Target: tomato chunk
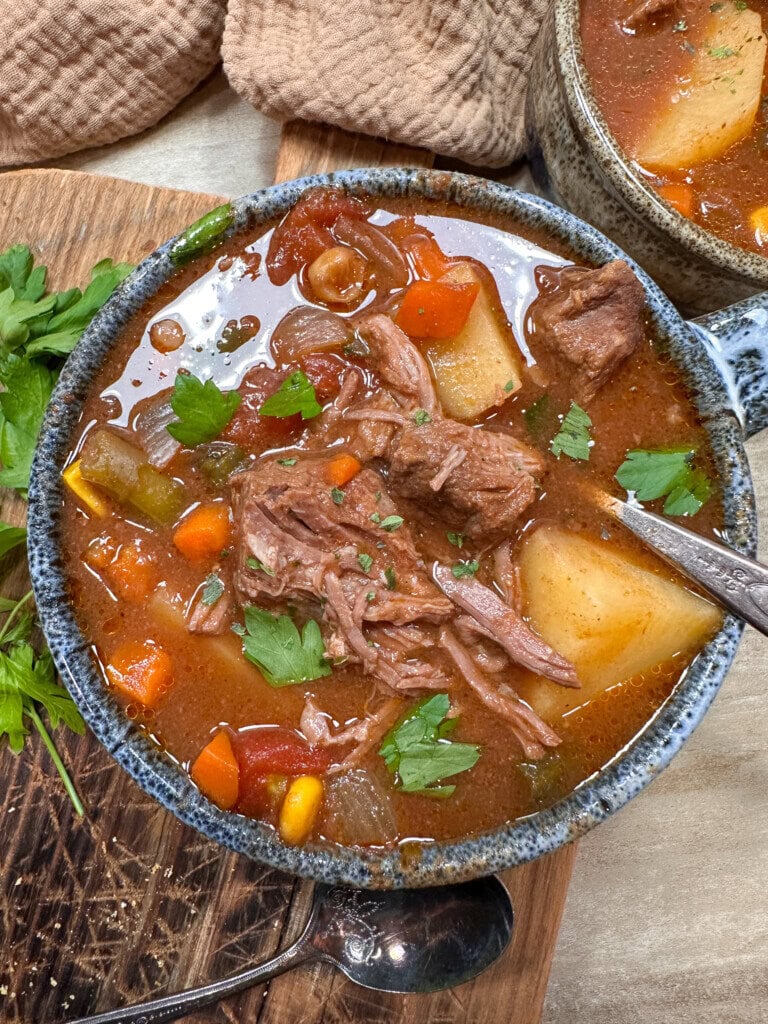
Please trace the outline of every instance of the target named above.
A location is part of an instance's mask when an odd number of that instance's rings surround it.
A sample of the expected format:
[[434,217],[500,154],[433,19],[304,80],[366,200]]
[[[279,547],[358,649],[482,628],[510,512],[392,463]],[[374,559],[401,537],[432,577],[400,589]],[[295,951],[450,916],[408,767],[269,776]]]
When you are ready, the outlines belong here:
[[417,280],[408,288],[395,321],[398,327],[414,338],[446,338],[456,336],[464,326],[479,292],[479,283],[460,284],[442,281]]
[[331,758],[325,750],[312,747],[296,733],[289,729],[281,727],[266,727],[232,734],[232,745],[239,767],[240,783],[237,810],[249,816],[262,818],[276,811],[276,805],[285,790],[279,780],[308,774],[322,775],[331,764]]

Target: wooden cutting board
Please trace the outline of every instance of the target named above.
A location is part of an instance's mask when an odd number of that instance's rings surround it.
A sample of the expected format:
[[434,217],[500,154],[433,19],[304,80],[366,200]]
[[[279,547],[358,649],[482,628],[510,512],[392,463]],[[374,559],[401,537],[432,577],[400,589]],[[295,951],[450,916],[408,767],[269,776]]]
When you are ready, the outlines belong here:
[[[20,757],[0,749],[0,950],[0,1020],[51,1024],[212,980],[269,956],[301,929],[312,887],[226,851],[186,827],[143,794],[92,737],[56,736],[87,809],[85,819],[76,819],[43,746],[32,736]],[[478,980],[452,991],[428,996],[392,996],[361,990],[324,964],[302,969],[188,1019],[195,1024],[333,1024],[339,1022],[446,1024],[538,1024],[576,847],[572,846],[503,876],[515,903],[516,927],[512,944],[502,959]],[[176,191],[69,171],[35,170],[0,174],[0,249],[24,241],[49,268],[52,287],[83,285],[90,267],[102,257],[136,261],[220,201],[222,197]],[[284,130],[275,179],[346,167],[380,164],[432,164],[429,154],[313,126],[289,123]],[[10,492],[0,493],[0,519],[23,523],[24,504]],[[1,587],[6,595],[20,595],[29,587],[22,559]]]

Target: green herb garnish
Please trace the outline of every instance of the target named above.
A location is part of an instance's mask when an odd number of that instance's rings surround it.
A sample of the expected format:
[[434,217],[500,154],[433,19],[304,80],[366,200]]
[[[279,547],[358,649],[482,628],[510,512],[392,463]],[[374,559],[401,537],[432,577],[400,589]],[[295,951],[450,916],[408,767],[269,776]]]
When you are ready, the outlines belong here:
[[451,570],[453,576],[457,579],[472,577],[476,574],[479,568],[479,562],[475,560],[470,561],[460,562],[453,565]]
[[176,376],[173,393],[170,400],[171,407],[178,418],[166,426],[172,437],[187,447],[193,447],[210,441],[217,437],[231,421],[241,401],[241,397],[236,391],[222,392],[212,379],[204,383],[194,375],[180,372]]
[[331,667],[325,657],[325,649],[318,623],[311,619],[306,622],[301,633],[288,615],[273,616],[266,610],[249,605],[244,611],[246,632],[243,636],[243,650],[246,658],[257,666],[271,686],[278,687],[314,680],[331,674]]
[[389,515],[380,521],[380,528],[388,532],[393,532],[400,528],[403,525],[404,521],[402,517],[398,515]]
[[431,422],[432,418],[426,410],[422,409],[417,409],[412,416],[413,421],[417,426],[421,426]]
[[259,571],[263,572],[267,575],[273,577],[275,576],[275,570],[267,566],[258,559],[252,556],[248,556],[246,559],[246,563],[247,567],[255,571]]
[[290,467],[294,466],[297,462],[297,457],[288,457],[284,458],[278,458],[277,463],[283,466]]
[[373,564],[373,558],[369,555],[365,553],[358,554],[357,559],[364,573],[368,574]]
[[224,593],[224,585],[219,576],[215,573],[211,573],[206,577],[204,587],[201,598],[203,604],[210,607],[214,606]]
[[737,51],[730,47],[725,45],[707,49],[710,56],[716,59],[725,59],[736,55]]
[[384,571],[387,588],[392,591],[396,590],[397,582],[397,578],[394,570],[391,566],[387,566]]
[[684,18],[673,24],[672,31],[677,33],[687,31],[688,27],[687,20]]
[[564,454],[575,460],[589,460],[590,437],[589,429],[593,424],[588,414],[573,401],[568,412],[563,419],[560,429],[551,442],[550,447],[552,453],[558,457]]
[[286,378],[282,383],[278,391],[265,400],[259,410],[260,415],[281,418],[301,414],[303,420],[313,418],[322,412],[322,407],[317,400],[315,390],[303,371],[297,370]]
[[344,491],[337,487],[333,487],[330,492],[333,501],[336,505],[340,505],[343,503],[345,495]]
[[463,547],[464,541],[464,535],[458,532],[448,531],[446,534],[448,541],[453,545],[460,549]]
[[438,693],[419,702],[385,736],[379,752],[390,772],[397,777],[398,787],[401,791],[439,797],[449,797],[455,790],[455,785],[434,786],[444,779],[468,770],[475,765],[480,755],[479,746],[472,744],[458,743],[445,738],[456,726],[456,719],[446,719],[451,707],[448,694]]
[[693,467],[696,447],[686,446],[681,448],[662,450],[634,450],[627,452],[627,456],[614,477],[625,490],[633,492],[638,501],[650,501],[666,496],[663,512],[669,516],[695,515],[711,495],[711,483],[703,472]]

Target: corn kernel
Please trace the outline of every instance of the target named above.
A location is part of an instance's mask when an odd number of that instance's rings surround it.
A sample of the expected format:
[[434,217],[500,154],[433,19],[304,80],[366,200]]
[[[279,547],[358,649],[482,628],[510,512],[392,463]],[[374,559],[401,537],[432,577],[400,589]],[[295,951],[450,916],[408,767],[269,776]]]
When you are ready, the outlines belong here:
[[300,776],[291,782],[280,811],[278,827],[281,838],[290,845],[300,844],[308,837],[314,825],[323,801],[324,789],[322,780],[314,776]]
[[94,487],[82,477],[80,460],[76,460],[62,472],[63,480],[73,493],[95,514],[99,516],[104,516],[108,514],[110,508]]
[[762,246],[768,246],[768,206],[764,206],[754,209],[750,216],[750,223],[754,230],[757,243]]

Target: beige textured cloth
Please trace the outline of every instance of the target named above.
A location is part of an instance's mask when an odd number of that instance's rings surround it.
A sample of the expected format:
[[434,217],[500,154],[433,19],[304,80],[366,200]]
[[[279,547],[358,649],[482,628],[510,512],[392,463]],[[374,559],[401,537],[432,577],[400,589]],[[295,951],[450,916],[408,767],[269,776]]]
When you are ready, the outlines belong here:
[[320,121],[404,143],[418,145],[477,165],[499,167],[520,156],[523,149],[523,112],[526,80],[533,44],[548,0],[250,0],[229,0],[222,52],[225,70],[235,90],[270,115]]
[[218,63],[226,0],[0,0],[0,166],[27,163],[118,140],[151,126],[175,106]]
[[28,163],[115,141],[151,126],[176,105],[215,66],[221,52],[232,87],[265,113],[279,117],[300,117],[427,148],[477,165],[504,166],[522,153],[523,140],[522,114],[531,47],[548,0],[23,0],[21,0],[0,0],[0,166]]

